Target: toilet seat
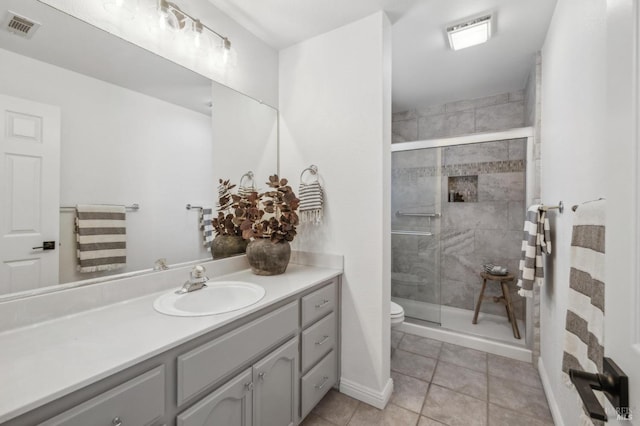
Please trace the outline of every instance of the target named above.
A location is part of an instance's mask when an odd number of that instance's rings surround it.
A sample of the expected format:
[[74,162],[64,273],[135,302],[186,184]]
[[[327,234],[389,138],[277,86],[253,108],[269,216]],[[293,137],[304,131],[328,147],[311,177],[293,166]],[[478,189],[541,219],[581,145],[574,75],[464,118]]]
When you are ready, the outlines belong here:
[[395,317],[404,316],[404,312],[403,307],[392,301],[390,303],[390,314],[392,318]]

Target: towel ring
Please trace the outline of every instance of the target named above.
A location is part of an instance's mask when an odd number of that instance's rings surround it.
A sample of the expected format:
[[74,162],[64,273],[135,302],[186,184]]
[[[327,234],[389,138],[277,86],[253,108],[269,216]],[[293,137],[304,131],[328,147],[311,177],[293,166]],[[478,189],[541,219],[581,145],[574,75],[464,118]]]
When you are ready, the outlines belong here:
[[[255,188],[254,181],[254,173],[251,171],[249,171],[243,175],[242,176],[240,180],[239,186],[242,187],[243,187],[243,183],[245,179],[248,179],[251,183],[250,189],[251,188]],[[245,188],[249,188],[248,186],[244,186]]]
[[[318,168],[316,165],[312,165],[303,170],[300,176],[300,180],[302,184],[317,182],[318,180]],[[308,172],[313,176],[315,176],[315,181],[310,182],[306,182],[303,180],[303,176],[304,176],[306,172]]]

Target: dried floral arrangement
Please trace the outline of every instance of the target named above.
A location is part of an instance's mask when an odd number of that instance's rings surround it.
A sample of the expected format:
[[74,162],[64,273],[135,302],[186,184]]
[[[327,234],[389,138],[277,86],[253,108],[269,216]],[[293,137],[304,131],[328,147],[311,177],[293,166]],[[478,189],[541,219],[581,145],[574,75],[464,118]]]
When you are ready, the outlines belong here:
[[288,179],[280,178],[276,175],[272,175],[266,183],[270,189],[260,194],[253,192],[245,199],[238,200],[238,207],[235,211],[236,219],[241,218],[240,228],[243,238],[247,240],[254,238],[269,238],[272,242],[277,243],[293,240],[297,234],[296,227],[299,223],[299,218],[296,212],[300,202],[293,190],[288,184]]
[[218,216],[212,219],[212,225],[216,235],[229,236],[242,236],[242,232],[240,228],[241,223],[245,220],[245,216],[238,216],[242,211],[238,211],[243,201],[242,197],[232,193],[232,189],[236,187],[235,183],[231,185],[230,180],[219,179],[217,207]]

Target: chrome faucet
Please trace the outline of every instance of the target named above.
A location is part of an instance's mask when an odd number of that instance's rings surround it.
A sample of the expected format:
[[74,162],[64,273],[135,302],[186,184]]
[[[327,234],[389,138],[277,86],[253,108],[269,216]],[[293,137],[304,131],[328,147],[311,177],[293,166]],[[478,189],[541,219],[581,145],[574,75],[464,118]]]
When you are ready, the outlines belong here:
[[196,265],[191,271],[189,280],[184,283],[181,289],[178,290],[174,293],[179,294],[184,294],[198,290],[203,289],[201,288],[206,287],[206,283],[209,279],[204,273],[206,269],[201,265]]

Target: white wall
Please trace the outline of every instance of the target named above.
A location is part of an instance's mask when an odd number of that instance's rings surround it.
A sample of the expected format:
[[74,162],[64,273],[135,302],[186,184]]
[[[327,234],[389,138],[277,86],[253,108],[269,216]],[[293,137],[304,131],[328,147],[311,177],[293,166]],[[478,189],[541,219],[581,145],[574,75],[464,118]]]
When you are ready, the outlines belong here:
[[293,245],[295,249],[316,252],[341,253],[345,258],[342,298],[342,378],[341,391],[379,406],[385,403],[386,392],[390,391],[390,334],[389,311],[390,289],[390,198],[389,194],[390,174],[391,103],[390,80],[390,25],[386,15],[381,12],[280,51],[281,165],[281,175],[291,180],[297,189],[301,171],[312,164],[317,165],[325,190],[326,206],[324,222],[320,227],[302,226]]
[[[192,46],[192,42],[178,37],[171,38],[157,30],[157,14],[154,8],[157,0],[137,0],[139,11],[134,19],[126,19],[121,16],[107,12],[103,5],[103,1],[57,0],[42,0],[42,2],[55,7],[129,41],[212,79],[274,106],[278,104],[278,52],[229,17],[207,0],[181,0],[178,5],[186,12],[201,20],[204,24],[230,39],[237,54],[237,65],[233,68],[221,68],[213,65],[208,55],[213,50],[202,45],[202,50],[196,52]],[[134,2],[127,0],[125,4]]]
[[[255,184],[258,189],[265,189],[265,183],[270,175],[277,173],[278,157],[278,111],[253,99],[240,95],[230,88],[217,84],[213,84],[212,129],[214,152],[213,165],[217,179],[230,179],[232,183],[239,185],[241,177],[249,171],[253,171],[255,178]],[[242,114],[237,113],[242,110]]]
[[[79,203],[141,204],[140,212],[127,213],[127,239],[128,257],[127,268],[115,273],[151,268],[155,259],[166,257],[169,263],[206,258],[210,256],[202,247],[197,211],[188,212],[185,208],[186,203],[203,203],[214,206],[216,190],[212,165],[213,152],[210,117],[148,96],[0,49],[0,93],[61,107],[61,205],[73,206]],[[90,278],[92,274],[76,274],[75,247],[73,229],[73,211],[61,212],[61,263],[60,276],[62,282]]]
[[577,402],[577,394],[562,383],[561,369],[570,263],[570,246],[572,226],[572,205],[606,196],[606,180],[610,177],[603,161],[611,147],[605,131],[606,120],[606,0],[559,0],[542,51],[542,141],[541,164],[541,197],[543,202],[555,204],[559,200],[563,200],[566,207],[564,214],[553,214],[551,224],[554,254],[547,259],[547,279],[541,293],[541,359],[550,384],[552,409],[558,410],[553,415],[560,414],[565,425],[578,425],[580,409]]

